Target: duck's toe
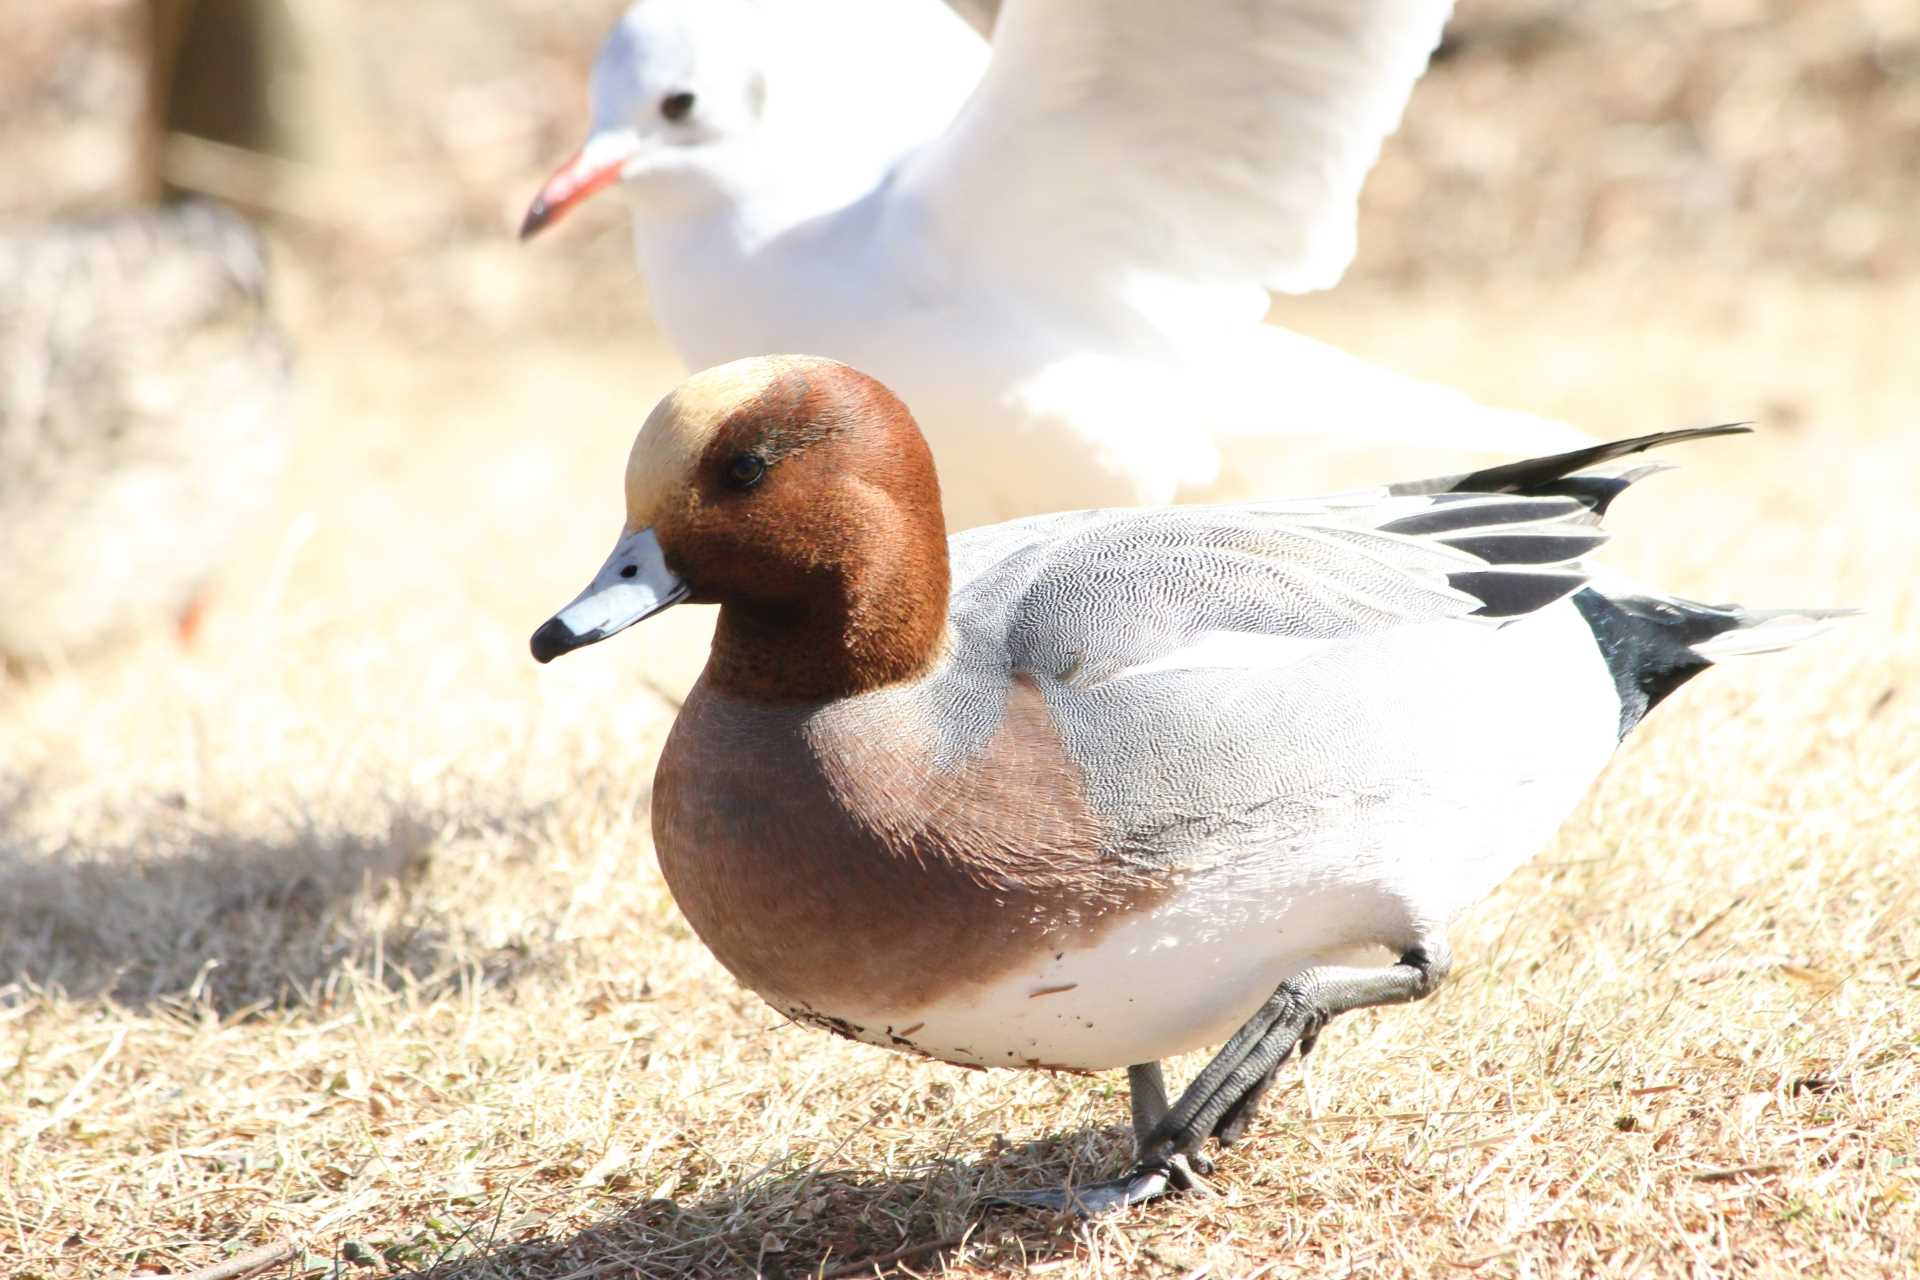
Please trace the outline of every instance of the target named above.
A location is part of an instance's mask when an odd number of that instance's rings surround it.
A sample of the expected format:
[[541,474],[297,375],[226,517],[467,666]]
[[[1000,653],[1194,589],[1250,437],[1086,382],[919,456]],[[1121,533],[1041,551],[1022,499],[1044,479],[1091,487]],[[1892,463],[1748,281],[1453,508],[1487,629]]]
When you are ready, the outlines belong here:
[[1092,1218],[1180,1191],[1212,1193],[1213,1189],[1183,1156],[1176,1155],[1168,1159],[1141,1163],[1121,1177],[1091,1183],[1002,1193],[985,1199],[989,1207],[1041,1210]]

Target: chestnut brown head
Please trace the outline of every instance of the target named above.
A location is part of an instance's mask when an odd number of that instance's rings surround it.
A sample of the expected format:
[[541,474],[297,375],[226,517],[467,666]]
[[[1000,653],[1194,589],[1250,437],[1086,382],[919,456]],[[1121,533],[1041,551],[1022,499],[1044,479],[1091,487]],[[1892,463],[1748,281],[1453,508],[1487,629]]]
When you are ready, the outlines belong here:
[[910,677],[932,662],[943,634],[948,584],[944,528],[931,454],[905,406],[880,383],[844,365],[815,357],[778,356],[737,361],[694,375],[655,407],[634,443],[626,473],[627,520],[614,551],[586,591],[534,634],[533,653],[541,662],[605,637],[682,600],[723,606],[708,678],[739,693],[778,699],[840,696]]

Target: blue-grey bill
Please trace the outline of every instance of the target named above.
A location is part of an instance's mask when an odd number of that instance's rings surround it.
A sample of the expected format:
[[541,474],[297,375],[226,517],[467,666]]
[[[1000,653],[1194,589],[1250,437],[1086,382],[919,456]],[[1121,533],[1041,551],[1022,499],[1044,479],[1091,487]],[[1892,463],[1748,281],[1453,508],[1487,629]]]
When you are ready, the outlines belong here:
[[646,528],[622,538],[590,584],[574,600],[535,631],[529,644],[534,659],[544,664],[565,653],[598,642],[672,606],[689,595],[689,587],[667,567],[653,529]]

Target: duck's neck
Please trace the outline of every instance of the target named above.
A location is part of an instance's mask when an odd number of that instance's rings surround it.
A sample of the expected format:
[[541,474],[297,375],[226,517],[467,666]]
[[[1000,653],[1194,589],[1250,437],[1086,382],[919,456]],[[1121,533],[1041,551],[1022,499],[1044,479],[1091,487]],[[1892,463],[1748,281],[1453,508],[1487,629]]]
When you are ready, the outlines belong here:
[[704,679],[710,687],[737,697],[767,702],[821,702],[850,697],[923,676],[938,663],[946,644],[949,573],[944,537],[937,537],[932,548],[916,553],[903,548],[884,560],[864,562],[860,572],[828,571],[799,604],[726,601],[722,606]]

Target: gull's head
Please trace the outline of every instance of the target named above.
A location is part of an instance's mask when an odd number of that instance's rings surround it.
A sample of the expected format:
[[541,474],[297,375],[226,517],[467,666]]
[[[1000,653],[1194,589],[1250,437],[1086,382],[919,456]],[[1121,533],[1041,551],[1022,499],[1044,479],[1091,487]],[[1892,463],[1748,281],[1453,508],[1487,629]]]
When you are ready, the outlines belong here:
[[766,199],[796,217],[810,216],[869,189],[900,156],[945,128],[982,75],[988,48],[946,5],[926,0],[639,0],[628,9],[600,51],[592,76],[592,124],[587,142],[546,184],[527,213],[521,236],[531,236],[600,189],[624,184],[638,213],[687,212],[717,200]]
[[639,0],[628,9],[605,42],[596,61],[591,80],[592,122],[588,140],[546,183],[530,207],[520,232],[530,237],[598,191],[624,182],[640,201],[668,204],[714,186],[760,133],[766,114],[765,16],[751,0]]

